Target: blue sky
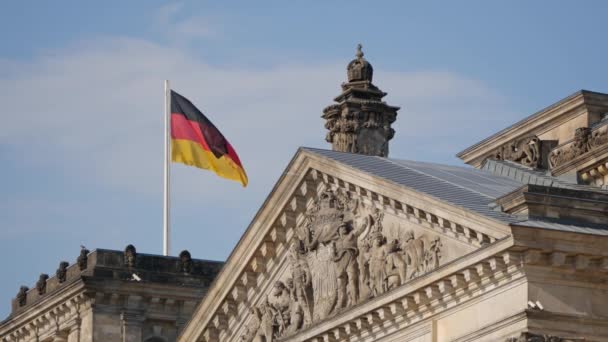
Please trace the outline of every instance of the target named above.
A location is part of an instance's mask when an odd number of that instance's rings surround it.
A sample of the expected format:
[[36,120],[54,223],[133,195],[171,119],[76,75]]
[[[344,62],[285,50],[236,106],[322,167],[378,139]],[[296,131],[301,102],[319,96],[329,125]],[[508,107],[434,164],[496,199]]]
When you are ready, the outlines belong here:
[[23,284],[32,287],[40,273],[53,274],[61,259],[74,263],[81,243],[90,248],[122,249],[131,242],[142,252],[161,253],[162,177],[162,79],[171,79],[175,89],[195,102],[225,134],[238,151],[249,174],[250,186],[246,189],[202,171],[173,164],[173,253],[188,248],[194,257],[223,260],[228,255],[299,145],[326,148],[321,111],[339,92],[339,84],[345,80],[345,65],[353,58],[356,44],[362,42],[367,59],[375,66],[375,83],[386,92],[389,104],[401,106],[391,149],[391,157],[457,164],[455,153],[500,129],[580,89],[608,92],[608,77],[605,15],[608,5],[600,1],[511,1],[507,2],[305,1],[238,2],[184,1],[115,1],[93,2],[71,1],[22,1],[0,3],[0,102],[2,106],[0,132],[0,257],[3,273],[0,289],[0,317],[9,314],[9,301]]

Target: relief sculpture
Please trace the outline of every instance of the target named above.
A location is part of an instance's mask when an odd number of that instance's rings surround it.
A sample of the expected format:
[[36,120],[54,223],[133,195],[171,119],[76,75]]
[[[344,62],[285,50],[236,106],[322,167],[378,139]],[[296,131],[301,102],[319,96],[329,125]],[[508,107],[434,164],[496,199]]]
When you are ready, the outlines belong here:
[[510,142],[502,146],[495,151],[495,158],[498,160],[506,160],[516,162],[529,167],[535,168],[539,168],[542,162],[541,155],[540,141],[538,137],[534,136],[530,136],[514,141]]
[[604,130],[602,131],[598,130],[593,132],[590,128],[586,127],[576,128],[574,139],[570,145],[566,145],[564,148],[559,148],[552,151],[549,156],[549,160],[551,168],[557,167],[582,155],[608,143],[608,131]]
[[441,256],[442,244],[439,238],[432,239],[424,235],[416,236],[413,230],[397,229],[402,236],[391,236],[383,230],[384,215],[382,211],[365,205],[342,189],[330,190],[321,193],[307,210],[303,220],[296,229],[296,236],[287,253],[288,269],[284,280],[276,282],[261,304],[250,310],[251,320],[240,340],[247,342],[270,341],[287,336],[364,301],[382,294],[438,267]]

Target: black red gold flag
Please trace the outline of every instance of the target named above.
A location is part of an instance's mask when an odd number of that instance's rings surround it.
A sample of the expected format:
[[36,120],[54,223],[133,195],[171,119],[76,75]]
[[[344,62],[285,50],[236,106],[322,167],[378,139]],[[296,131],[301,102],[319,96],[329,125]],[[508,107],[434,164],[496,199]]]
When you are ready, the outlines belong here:
[[211,123],[207,117],[186,98],[174,91],[171,91],[170,99],[171,143],[171,157],[172,161],[212,171],[222,177],[240,182],[244,187],[249,182],[241,162],[236,152],[218,129]]

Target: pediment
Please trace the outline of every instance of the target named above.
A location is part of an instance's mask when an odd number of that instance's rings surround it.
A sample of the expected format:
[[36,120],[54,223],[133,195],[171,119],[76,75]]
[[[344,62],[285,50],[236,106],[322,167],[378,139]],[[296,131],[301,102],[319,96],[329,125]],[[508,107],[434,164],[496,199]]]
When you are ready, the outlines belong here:
[[300,149],[234,250],[181,336],[181,341],[269,341],[286,338],[350,310],[440,269],[445,265],[508,235],[509,228],[503,223],[496,222],[404,187],[386,182],[305,150]]

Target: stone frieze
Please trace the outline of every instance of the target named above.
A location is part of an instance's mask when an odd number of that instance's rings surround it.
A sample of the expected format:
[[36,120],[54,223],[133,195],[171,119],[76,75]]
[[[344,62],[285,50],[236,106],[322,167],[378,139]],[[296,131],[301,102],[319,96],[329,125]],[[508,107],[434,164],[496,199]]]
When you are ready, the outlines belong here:
[[359,303],[378,296],[438,267],[443,246],[439,237],[432,239],[422,235],[416,236],[412,230],[402,231],[401,236],[388,238],[383,226],[384,216],[382,211],[369,208],[350,196],[348,192],[337,189],[323,191],[307,210],[303,220],[296,229],[296,237],[288,250],[288,277],[284,280],[275,282],[271,290],[259,305],[250,309],[251,319],[241,340],[246,342],[259,341],[268,341],[287,336],[345,310]]
[[555,149],[549,154],[549,160],[551,168],[555,168],[580,156],[608,143],[608,126],[604,126],[604,128],[593,131],[587,127],[576,128],[574,140],[570,143]]
[[522,165],[534,168],[540,168],[542,162],[540,145],[542,144],[537,136],[533,135],[509,142],[498,148],[494,153],[494,159],[511,161],[522,164]]

